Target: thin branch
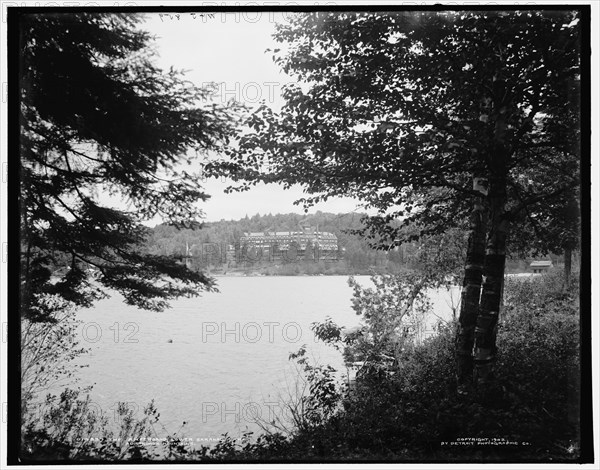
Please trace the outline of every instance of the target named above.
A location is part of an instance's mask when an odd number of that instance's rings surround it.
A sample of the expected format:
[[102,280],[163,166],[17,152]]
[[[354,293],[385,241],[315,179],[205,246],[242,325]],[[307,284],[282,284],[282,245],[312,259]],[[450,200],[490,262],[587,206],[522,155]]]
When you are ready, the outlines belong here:
[[574,182],[565,186],[559,188],[549,193],[541,193],[528,199],[523,199],[520,195],[518,187],[514,182],[509,183],[516,189],[518,198],[522,202],[518,206],[511,210],[510,213],[511,217],[515,216],[522,210],[533,204],[545,199],[552,198],[559,195],[568,190],[576,187],[578,182]]

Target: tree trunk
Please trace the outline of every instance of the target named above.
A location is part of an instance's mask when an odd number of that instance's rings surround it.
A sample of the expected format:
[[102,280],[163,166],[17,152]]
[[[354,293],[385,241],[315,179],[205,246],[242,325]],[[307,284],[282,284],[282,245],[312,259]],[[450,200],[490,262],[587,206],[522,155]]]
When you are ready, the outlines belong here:
[[570,246],[566,246],[564,250],[564,271],[565,281],[566,285],[568,285],[570,280],[570,277],[572,269],[572,250]]
[[[469,236],[461,297],[461,304],[456,341],[456,359],[457,389],[460,394],[467,393],[468,387],[472,383],[473,371],[473,356],[474,334],[480,299],[483,267],[485,252],[487,217],[487,212],[484,206],[483,197],[487,193],[480,189],[483,196],[476,199],[471,216],[471,230]],[[474,190],[484,186],[480,178],[474,178]]]
[[572,273],[572,262],[573,250],[577,248],[578,244],[580,225],[580,210],[577,198],[575,194],[570,194],[566,203],[563,209],[563,217],[566,225],[566,229],[563,238],[562,246],[564,251],[564,266],[565,288],[569,285],[570,278]]
[[507,214],[505,213],[506,193],[506,177],[504,171],[499,171],[490,180],[490,196],[489,194],[491,224],[488,239],[483,270],[483,283],[478,315],[476,320],[474,354],[474,376],[476,384],[484,384],[492,378],[493,365],[496,355],[496,335],[498,318],[502,301],[506,253],[505,252],[509,226]]

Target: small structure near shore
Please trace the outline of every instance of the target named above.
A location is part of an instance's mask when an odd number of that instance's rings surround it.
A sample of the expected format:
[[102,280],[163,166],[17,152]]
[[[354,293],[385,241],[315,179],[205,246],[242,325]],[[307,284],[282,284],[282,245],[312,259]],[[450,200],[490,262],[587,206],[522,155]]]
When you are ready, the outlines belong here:
[[538,261],[535,261],[531,262],[530,267],[531,268],[533,273],[542,273],[546,272],[551,268],[553,267],[553,264],[551,260],[542,260]]

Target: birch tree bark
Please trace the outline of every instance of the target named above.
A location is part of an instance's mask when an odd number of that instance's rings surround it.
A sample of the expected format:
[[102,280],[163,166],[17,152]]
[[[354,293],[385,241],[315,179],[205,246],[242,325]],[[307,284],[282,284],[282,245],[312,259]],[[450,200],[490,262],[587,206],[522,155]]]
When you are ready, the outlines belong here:
[[507,196],[506,158],[503,149],[496,150],[491,167],[490,188],[488,198],[490,209],[490,227],[484,261],[482,289],[474,336],[474,380],[477,385],[483,384],[491,380],[496,354],[496,336],[498,320],[502,301],[506,253],[506,245],[509,227],[509,218],[505,209]]
[[465,394],[472,382],[473,372],[473,351],[475,326],[479,308],[486,241],[487,225],[487,212],[484,205],[484,198],[487,194],[487,179],[474,177],[473,182],[473,189],[481,193],[481,197],[476,198],[471,216],[471,232],[469,236],[461,297],[461,304],[456,342],[457,391],[461,394]]

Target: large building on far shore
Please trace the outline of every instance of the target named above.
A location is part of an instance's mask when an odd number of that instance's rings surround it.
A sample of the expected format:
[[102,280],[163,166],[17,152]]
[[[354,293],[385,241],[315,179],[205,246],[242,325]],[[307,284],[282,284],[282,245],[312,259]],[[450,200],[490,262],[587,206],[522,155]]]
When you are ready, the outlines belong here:
[[337,236],[330,232],[323,232],[314,227],[300,224],[300,230],[294,231],[275,231],[270,229],[260,232],[248,232],[244,234],[233,244],[220,244],[208,242],[190,245],[186,241],[184,261],[189,270],[195,265],[202,267],[225,264],[229,267],[256,263],[283,262],[292,262],[300,260],[325,261],[335,261],[341,259],[345,250],[339,247]]
[[299,253],[303,253],[307,247],[315,252],[320,257],[325,257],[329,254],[337,253],[338,249],[338,240],[336,235],[330,232],[323,232],[318,230],[318,227],[302,226],[300,231],[278,231],[266,230],[262,232],[249,232],[240,237],[240,246],[264,251],[269,250],[272,256],[276,256],[277,252],[286,252],[294,248]]

